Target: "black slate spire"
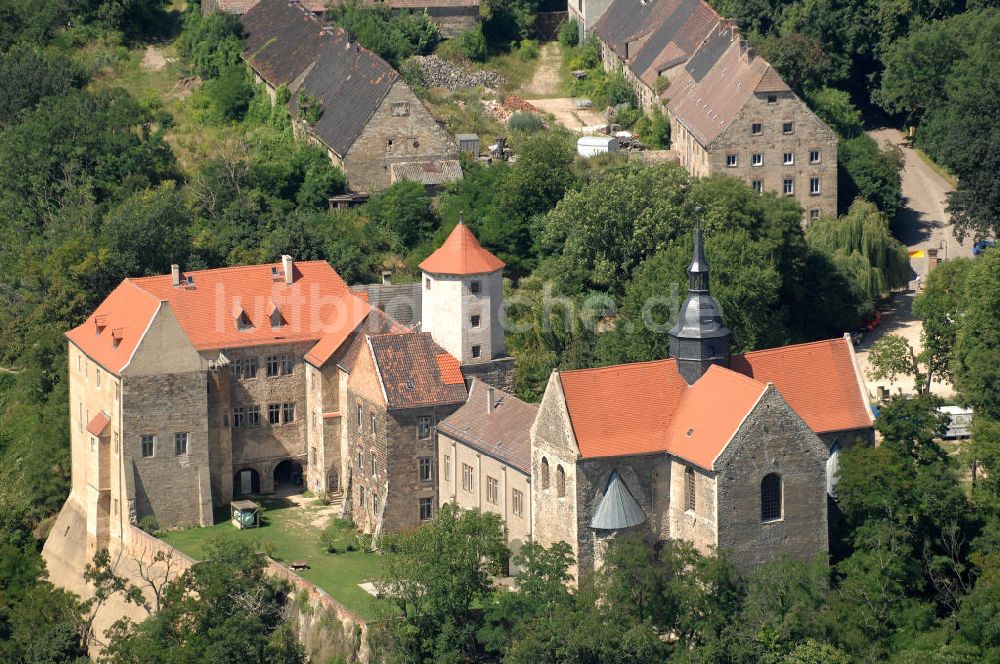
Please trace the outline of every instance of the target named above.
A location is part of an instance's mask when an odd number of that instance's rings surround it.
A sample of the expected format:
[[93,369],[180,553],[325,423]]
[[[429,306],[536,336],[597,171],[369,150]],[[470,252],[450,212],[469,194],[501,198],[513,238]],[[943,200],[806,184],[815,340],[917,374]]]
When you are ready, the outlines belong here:
[[694,232],[693,255],[688,269],[689,277],[689,289],[687,297],[680,310],[677,322],[669,333],[670,337],[669,347],[671,356],[676,358],[679,371],[689,385],[695,383],[713,363],[728,367],[730,356],[730,331],[723,323],[720,310],[709,290],[709,265],[705,256],[700,221],[701,208],[696,208],[697,219]]

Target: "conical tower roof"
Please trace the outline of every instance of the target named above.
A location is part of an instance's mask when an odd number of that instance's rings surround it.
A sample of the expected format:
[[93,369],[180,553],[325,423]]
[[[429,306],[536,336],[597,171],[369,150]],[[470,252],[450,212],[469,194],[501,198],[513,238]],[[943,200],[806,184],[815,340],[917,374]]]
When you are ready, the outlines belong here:
[[619,476],[617,471],[612,470],[603,499],[595,512],[590,524],[590,528],[606,530],[615,530],[631,527],[643,523],[646,519],[644,513]]
[[443,244],[418,266],[423,272],[450,275],[464,275],[494,272],[504,267],[505,263],[480,245],[476,237],[460,217],[459,222]]

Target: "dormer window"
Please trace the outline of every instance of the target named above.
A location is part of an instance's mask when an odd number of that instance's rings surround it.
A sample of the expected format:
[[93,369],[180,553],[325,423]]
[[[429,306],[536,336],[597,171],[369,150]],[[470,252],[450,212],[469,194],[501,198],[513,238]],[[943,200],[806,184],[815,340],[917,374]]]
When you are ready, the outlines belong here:
[[95,316],[94,320],[97,334],[101,334],[107,325],[108,314],[100,314]]
[[280,309],[276,303],[272,302],[271,305],[271,309],[269,313],[270,327],[273,328],[281,328],[285,323]]
[[116,328],[112,330],[112,339],[113,349],[117,349],[123,338],[123,328]]
[[241,311],[237,317],[236,321],[237,329],[241,331],[244,331],[253,329],[253,325],[245,311]]

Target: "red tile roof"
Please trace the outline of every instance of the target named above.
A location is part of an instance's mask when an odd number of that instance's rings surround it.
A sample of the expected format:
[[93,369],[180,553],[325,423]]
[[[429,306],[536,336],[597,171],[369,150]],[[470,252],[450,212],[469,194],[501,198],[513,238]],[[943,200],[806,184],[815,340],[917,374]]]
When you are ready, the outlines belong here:
[[583,458],[669,452],[709,469],[770,382],[780,394],[816,433],[871,427],[872,421],[854,365],[850,343],[843,338],[753,352],[732,358],[730,369],[713,367],[691,387],[679,375],[673,359],[559,373],[573,430]]
[[459,223],[440,247],[419,265],[421,270],[431,273],[453,275],[465,275],[494,272],[504,267],[504,262],[482,247],[470,229],[463,223]]
[[457,359],[449,353],[443,352],[435,355],[435,359],[441,374],[442,381],[447,385],[464,384],[464,378],[461,372],[460,365]]
[[381,383],[390,409],[458,403],[466,400],[467,393],[463,379],[455,382],[453,372],[459,363],[452,357],[450,361],[442,361],[439,356],[448,354],[434,342],[430,333],[410,333],[401,334],[388,334],[369,336],[368,340]]
[[107,427],[110,422],[110,416],[103,411],[101,411],[90,420],[86,428],[88,432],[95,436],[100,437]]
[[[68,337],[92,358],[110,371],[117,373],[126,367],[143,334],[163,302],[168,302],[181,327],[197,350],[210,350],[268,344],[325,340],[314,351],[318,357],[328,356],[358,325],[371,308],[352,294],[343,280],[326,261],[294,262],[294,281],[290,286],[285,283],[281,264],[268,264],[199,271],[182,274],[181,286],[173,286],[171,275],[127,279],[115,289],[84,323],[67,333]],[[240,330],[236,324],[244,313],[253,327]],[[281,326],[272,328],[272,314],[280,315]]]

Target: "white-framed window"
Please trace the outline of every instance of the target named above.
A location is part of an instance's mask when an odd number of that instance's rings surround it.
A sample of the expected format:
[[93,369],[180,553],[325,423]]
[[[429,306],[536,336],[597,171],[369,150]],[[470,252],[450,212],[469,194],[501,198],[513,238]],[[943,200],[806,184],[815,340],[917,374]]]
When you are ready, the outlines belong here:
[[431,438],[432,428],[432,421],[431,416],[418,416],[417,421],[417,433],[418,439],[424,440]]
[[794,133],[794,122],[790,121],[786,121],[782,123],[782,134],[790,134]]
[[470,325],[472,328],[476,328],[480,327],[481,321],[481,315],[470,315]]
[[463,490],[470,492],[473,490],[474,480],[474,472],[472,466],[462,463],[463,477]]
[[451,459],[450,455],[445,455],[444,460],[444,472],[446,481],[451,481]]
[[276,425],[280,424],[281,420],[281,404],[268,404],[268,423],[272,425]]
[[248,379],[255,379],[257,372],[257,358],[255,357],[244,358],[243,367],[243,378]]
[[495,505],[498,501],[499,487],[499,483],[498,479],[488,476],[487,477],[487,501]]
[[519,517],[523,515],[523,509],[524,501],[522,492],[516,489],[512,489],[512,512]]
[[763,131],[763,126],[761,122],[752,122],[751,125],[751,135],[762,135]]
[[755,193],[762,194],[764,190],[764,181],[761,179],[756,179],[752,181],[752,187]]
[[782,190],[784,195],[789,196],[794,194],[794,178],[783,178],[783,188]]
[[470,283],[470,292],[473,294],[477,294],[481,292],[481,280],[472,280]]
[[175,451],[175,455],[184,455],[188,454],[189,433],[185,432],[176,432],[174,435]]
[[763,153],[753,153],[751,156],[751,167],[758,167],[763,166],[764,161],[764,157]]
[[738,154],[726,154],[726,167],[738,167]]
[[783,152],[783,165],[794,165],[795,159],[794,152]]
[[140,435],[140,453],[142,457],[153,457],[155,449],[155,435]]
[[813,150],[810,150],[809,155],[809,160],[810,164],[817,164],[821,163],[821,151],[817,149]]
[[473,358],[477,358],[481,357],[481,345],[473,345],[471,348],[471,355]]
[[284,423],[292,423],[295,419],[295,404],[292,402],[287,402],[282,405],[283,419]]
[[809,217],[810,221],[815,221],[820,218],[821,212],[819,208],[814,208],[809,210]]
[[419,498],[419,517],[421,521],[425,521],[430,520],[433,516],[433,499],[429,497]]
[[810,195],[817,195],[821,194],[821,177],[815,176],[810,178]]
[[266,377],[274,377],[279,375],[279,360],[278,356],[266,356]]
[[433,477],[432,466],[432,459],[429,457],[422,457],[418,459],[419,480],[423,482],[431,481]]

